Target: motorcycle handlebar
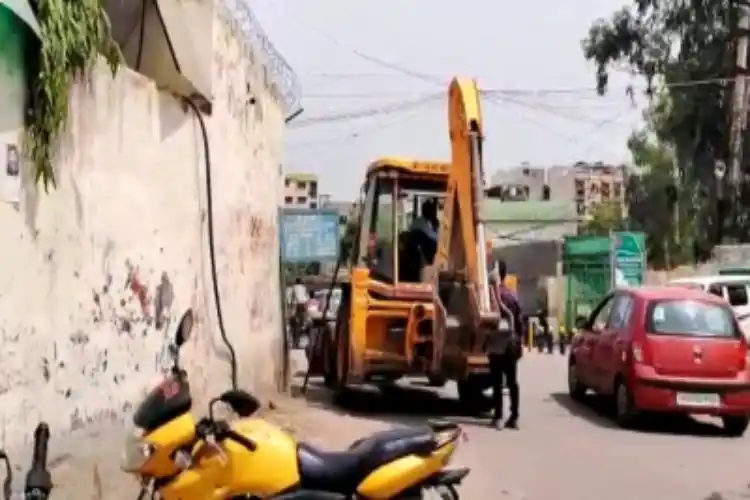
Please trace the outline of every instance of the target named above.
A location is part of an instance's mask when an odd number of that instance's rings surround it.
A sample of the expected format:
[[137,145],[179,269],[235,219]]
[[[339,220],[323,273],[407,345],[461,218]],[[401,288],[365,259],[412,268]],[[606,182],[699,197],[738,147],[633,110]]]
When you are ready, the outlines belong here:
[[238,443],[243,446],[250,451],[255,451],[257,448],[257,444],[251,440],[233,430],[229,429],[230,430],[225,431],[225,436],[230,439]]
[[46,469],[47,467],[48,444],[50,435],[49,426],[45,423],[40,423],[37,427],[34,433],[34,445],[32,461],[32,469]]
[[215,421],[208,419],[204,419],[197,425],[197,431],[198,435],[201,439],[205,439],[210,435],[214,435],[216,439],[220,441],[227,439],[234,441],[241,445],[250,451],[256,451],[257,445],[254,441],[231,429],[227,422],[223,421]]
[[26,500],[46,500],[52,488],[52,482],[50,473],[47,469],[48,443],[50,436],[49,426],[42,421],[37,427],[34,433],[34,443],[31,467],[26,475],[25,496]]

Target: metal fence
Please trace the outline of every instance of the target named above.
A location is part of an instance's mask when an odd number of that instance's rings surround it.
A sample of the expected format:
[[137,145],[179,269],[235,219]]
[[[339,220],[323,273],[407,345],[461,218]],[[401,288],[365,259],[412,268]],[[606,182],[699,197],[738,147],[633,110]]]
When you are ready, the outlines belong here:
[[301,92],[300,84],[296,74],[288,63],[273,45],[245,0],[221,0],[222,12],[227,22],[235,26],[240,33],[245,36],[245,42],[253,52],[263,58],[263,62],[270,76],[278,87],[282,101],[282,105],[286,113],[290,114],[298,109]]

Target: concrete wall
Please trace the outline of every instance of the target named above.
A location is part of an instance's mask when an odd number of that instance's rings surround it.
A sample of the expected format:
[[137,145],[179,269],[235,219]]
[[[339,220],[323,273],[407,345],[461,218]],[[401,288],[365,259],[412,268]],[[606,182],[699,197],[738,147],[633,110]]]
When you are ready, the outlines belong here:
[[[158,91],[152,81],[123,68],[115,79],[102,62],[72,90],[69,128],[61,139],[57,162],[58,190],[39,194],[25,178],[19,204],[0,204],[3,249],[0,262],[0,445],[15,450],[40,418],[49,422],[55,435],[127,413],[166,366],[165,347],[183,310],[193,306],[199,318],[195,334],[185,349],[185,362],[198,403],[205,402],[206,393],[230,386],[227,351],[220,341],[209,272],[205,162],[198,120],[174,98]],[[219,289],[225,324],[240,361],[239,385],[261,391],[273,385],[281,345],[280,330],[276,216],[283,118],[277,99],[270,91],[261,65],[250,66],[250,59],[220,20],[214,19],[213,115],[206,118],[211,153]],[[20,125],[19,100],[7,101],[8,79],[0,80],[0,124],[10,120]],[[2,134],[2,140],[18,140],[18,130]],[[247,94],[251,87],[256,100],[253,106]]]

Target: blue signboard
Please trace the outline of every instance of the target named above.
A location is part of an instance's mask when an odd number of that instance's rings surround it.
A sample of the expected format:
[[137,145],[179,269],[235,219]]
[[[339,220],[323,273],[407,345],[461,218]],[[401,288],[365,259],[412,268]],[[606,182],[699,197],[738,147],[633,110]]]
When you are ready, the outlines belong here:
[[281,231],[280,238],[282,263],[288,263],[335,262],[338,258],[340,241],[339,218],[338,212],[325,210],[281,209]]

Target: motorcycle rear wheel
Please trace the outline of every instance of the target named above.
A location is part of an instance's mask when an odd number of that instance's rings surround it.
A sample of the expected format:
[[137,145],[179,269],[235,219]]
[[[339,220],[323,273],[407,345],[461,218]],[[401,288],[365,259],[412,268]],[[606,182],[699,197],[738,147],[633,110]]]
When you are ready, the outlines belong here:
[[431,486],[427,488],[423,488],[421,493],[420,500],[459,500],[460,498],[457,489],[452,485],[440,485],[436,486]]

